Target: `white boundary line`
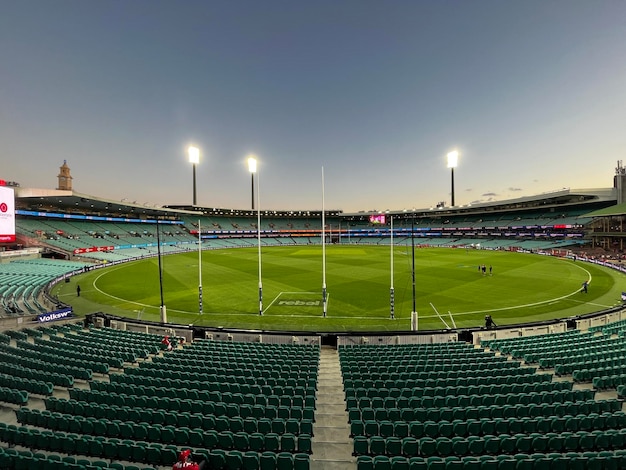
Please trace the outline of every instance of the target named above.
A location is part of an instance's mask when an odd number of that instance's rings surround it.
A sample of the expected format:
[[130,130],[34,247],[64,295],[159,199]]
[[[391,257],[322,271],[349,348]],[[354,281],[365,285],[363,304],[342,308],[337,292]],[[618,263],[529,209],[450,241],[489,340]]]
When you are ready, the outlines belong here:
[[[460,312],[452,314],[450,314],[455,316],[459,315],[467,315],[480,313],[481,314],[486,313],[495,312],[518,309],[519,308],[531,307],[540,305],[544,305],[566,299],[580,293],[581,289],[577,288],[576,290],[571,293],[559,297],[538,302],[513,306],[499,308],[486,310],[464,312]],[[588,270],[577,264],[573,265],[582,270],[587,274],[588,278],[588,282],[590,285],[592,278],[591,274]],[[433,315],[424,315],[428,318],[434,317]],[[607,306],[599,305],[606,308],[612,307],[611,306]]]

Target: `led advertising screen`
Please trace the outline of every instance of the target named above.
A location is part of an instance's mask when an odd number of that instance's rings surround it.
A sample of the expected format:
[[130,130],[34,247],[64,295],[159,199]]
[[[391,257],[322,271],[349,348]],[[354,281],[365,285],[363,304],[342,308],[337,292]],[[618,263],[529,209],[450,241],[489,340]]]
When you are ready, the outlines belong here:
[[384,214],[379,214],[375,215],[370,215],[369,218],[369,222],[372,224],[383,224],[383,226],[386,222],[386,218]]
[[15,233],[15,208],[14,189],[4,186],[0,186],[0,242],[5,243],[15,242],[16,238]]

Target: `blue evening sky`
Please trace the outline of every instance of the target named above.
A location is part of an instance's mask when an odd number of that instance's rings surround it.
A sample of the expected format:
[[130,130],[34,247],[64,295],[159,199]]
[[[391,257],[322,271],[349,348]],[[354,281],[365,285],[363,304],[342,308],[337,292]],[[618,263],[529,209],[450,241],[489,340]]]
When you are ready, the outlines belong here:
[[325,207],[347,211],[425,208],[450,199],[450,170],[446,168],[446,153],[456,148],[462,154],[455,175],[457,204],[520,197],[567,187],[575,189],[611,187],[616,161],[626,157],[626,2],[621,0],[483,0],[313,1],[249,0],[218,1],[170,0],[0,0],[0,178],[19,182],[23,187],[56,188],[59,166],[67,159],[76,191],[110,199],[136,201],[140,204],[192,204],[192,170],[184,151],[191,142],[201,147],[201,161],[197,169],[198,204],[211,207],[250,208],[250,179],[245,160],[249,152],[258,155],[261,209],[321,210],[323,166]]

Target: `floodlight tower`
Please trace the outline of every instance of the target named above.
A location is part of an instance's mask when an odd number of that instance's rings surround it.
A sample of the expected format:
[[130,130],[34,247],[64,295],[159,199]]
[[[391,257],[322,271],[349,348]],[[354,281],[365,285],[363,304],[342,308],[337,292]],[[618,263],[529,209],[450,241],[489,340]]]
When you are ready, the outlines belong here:
[[451,206],[454,207],[455,205],[455,197],[454,176],[454,170],[458,164],[458,158],[459,154],[457,150],[453,150],[447,154],[447,165],[451,170]]
[[[258,281],[259,303],[259,315],[263,316],[262,286],[262,274],[261,241],[261,228],[260,205],[260,192],[258,187],[259,183],[259,178],[257,178],[257,231],[258,253]],[[254,155],[248,157],[248,166],[249,170],[252,175],[252,208],[254,211],[254,175],[257,171],[257,161]]]
[[198,147],[192,146],[188,146],[188,158],[190,163],[192,163],[193,193],[193,201],[191,205],[196,206],[197,202],[196,181],[196,166],[199,162],[199,157],[200,151]]
[[257,161],[254,155],[249,155],[248,160],[247,159],[249,172],[251,173],[251,207],[253,211],[255,209],[254,188],[254,174],[256,173],[257,169]]

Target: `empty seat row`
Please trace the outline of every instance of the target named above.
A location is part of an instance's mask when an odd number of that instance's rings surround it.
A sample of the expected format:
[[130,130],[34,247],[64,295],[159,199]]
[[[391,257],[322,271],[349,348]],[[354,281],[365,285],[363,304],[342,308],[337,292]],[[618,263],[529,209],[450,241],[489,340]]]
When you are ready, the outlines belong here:
[[394,379],[383,380],[379,379],[377,380],[364,378],[361,373],[343,373],[344,388],[397,388],[400,384],[402,388],[428,388],[441,387],[476,386],[483,385],[487,383],[493,385],[501,385],[518,383],[549,382],[553,379],[551,374],[536,374],[534,369],[528,368],[520,368],[518,369],[504,369],[503,372],[512,371],[525,371],[523,374],[518,373],[494,375],[495,376],[477,376],[477,375],[457,377],[425,378],[411,379],[400,382]]
[[[0,373],[7,374],[16,377],[21,377],[30,380],[40,380],[42,376],[41,370],[35,370],[16,364],[0,361]],[[74,384],[74,379],[72,376],[59,374],[55,372],[47,372],[45,375],[46,381],[53,385],[64,387],[72,387]]]
[[291,418],[314,420],[315,408],[311,406],[298,407],[294,406],[256,405],[216,402],[209,402],[198,400],[171,398],[148,397],[111,393],[106,393],[75,388],[69,390],[70,398],[77,401],[96,403],[113,406],[165,410],[176,412],[200,412],[206,415],[240,417],[260,417],[271,418],[278,417],[286,419]]
[[354,420],[368,420],[377,419],[377,413],[386,415],[387,419],[409,421],[434,421],[445,420],[449,421],[485,418],[517,418],[547,416],[559,416],[620,411],[622,406],[621,401],[616,399],[590,400],[555,402],[551,403],[479,406],[435,407],[428,408],[420,407],[412,408],[409,404],[398,400],[398,404],[407,405],[401,408],[383,407],[365,407],[359,408],[356,403],[352,404],[348,400],[348,416],[350,423]]
[[535,392],[541,393],[562,390],[572,390],[573,384],[568,381],[553,382],[547,381],[536,381],[538,382],[504,384],[494,385],[490,384],[471,386],[427,387],[419,388],[396,387],[387,389],[373,388],[369,388],[345,389],[346,396],[353,396],[358,398],[365,397],[375,398],[376,397],[390,397],[394,398],[401,397],[435,397],[440,398],[450,396],[479,396],[505,394],[527,394]]
[[100,460],[91,460],[83,458],[77,458],[73,456],[62,456],[58,454],[48,454],[40,452],[32,452],[29,450],[18,450],[14,448],[0,448],[0,468],[4,469],[27,470],[100,470],[104,469],[123,470],[154,470],[154,467],[141,467],[131,464],[125,464]]
[[379,455],[412,457],[417,456],[427,457],[434,456],[444,457],[473,455],[473,456],[543,452],[580,452],[593,451],[597,452],[607,450],[613,451],[623,449],[626,438],[626,430],[588,431],[555,433],[510,434],[448,438],[444,437],[435,438],[427,437],[420,438],[406,437],[407,438],[372,436],[374,437],[356,436],[353,441],[354,455]]
[[363,435],[369,437],[377,435],[384,437],[448,437],[464,437],[497,434],[504,434],[566,432],[617,429],[626,428],[626,414],[620,410],[613,413],[607,412],[600,414],[595,414],[571,416],[549,416],[518,418],[492,418],[446,421],[423,421],[355,420],[351,423],[351,436]]
[[496,456],[487,455],[458,457],[454,456],[444,457],[433,456],[425,458],[417,456],[408,458],[400,456],[391,457],[380,455],[374,457],[368,456],[358,456],[357,461],[357,470],[493,470],[504,469],[527,470],[546,470],[561,469],[584,470],[621,469],[626,467],[626,451],[618,450],[613,452],[607,451],[579,453],[575,452],[557,453],[520,453],[513,455],[504,454]]
[[[523,404],[523,405],[586,400],[593,399],[595,394],[594,390],[587,389],[573,390],[563,390],[523,393],[498,394],[482,395],[467,395],[431,396],[411,397],[408,401],[408,407],[416,408],[455,407],[499,406]],[[371,398],[385,391],[371,391],[371,397],[369,388],[367,391],[363,390],[356,391],[346,390],[347,401],[352,396],[358,398],[368,396]],[[396,407],[402,407],[400,400],[398,398]]]
[[138,386],[145,386],[162,387],[165,381],[170,382],[176,381],[183,388],[201,390],[205,392],[215,392],[263,395],[284,395],[286,387],[289,395],[314,395],[317,385],[317,378],[304,379],[248,378],[221,376],[213,374],[203,374],[190,379],[188,374],[169,374],[164,371],[160,377],[155,375],[143,375],[141,368],[129,368],[122,374],[110,374],[109,378],[111,382],[131,384]]
[[145,439],[147,434],[153,436],[156,441],[162,440],[158,437],[163,431],[162,427],[171,426],[198,431],[224,431],[252,433],[256,432],[267,433],[274,432],[279,434],[290,433],[297,435],[302,434],[313,434],[313,423],[311,419],[295,418],[249,418],[206,415],[186,413],[166,413],[162,411],[132,409],[132,412],[119,412],[129,410],[112,410],[120,415],[117,418],[111,415],[108,417],[65,414],[61,412],[35,409],[22,407],[15,412],[19,423],[35,425],[40,427],[86,434],[107,435],[114,437],[120,436],[127,438]]
[[[106,393],[114,393],[146,397],[154,397],[171,396],[172,398],[197,400],[221,403],[247,404],[252,405],[257,404],[279,406],[310,406],[314,404],[315,398],[312,390],[295,387],[283,387],[281,395],[249,394],[202,390],[195,388],[173,388],[166,386],[159,387],[149,386],[134,386],[130,384],[114,382],[90,381],[90,390]],[[193,385],[202,386],[198,383]]]
[[51,357],[49,361],[40,359],[36,352],[32,351],[26,351],[16,348],[10,346],[2,345],[2,350],[0,353],[0,361],[7,362],[25,367],[31,369],[41,371],[45,373],[56,373],[62,375],[69,375],[77,379],[92,380],[92,370],[83,367],[59,364],[56,357]]
[[30,379],[3,373],[0,373],[0,387],[11,388],[17,390],[22,390],[30,393],[47,396],[53,395],[53,387],[52,383],[40,380]]

